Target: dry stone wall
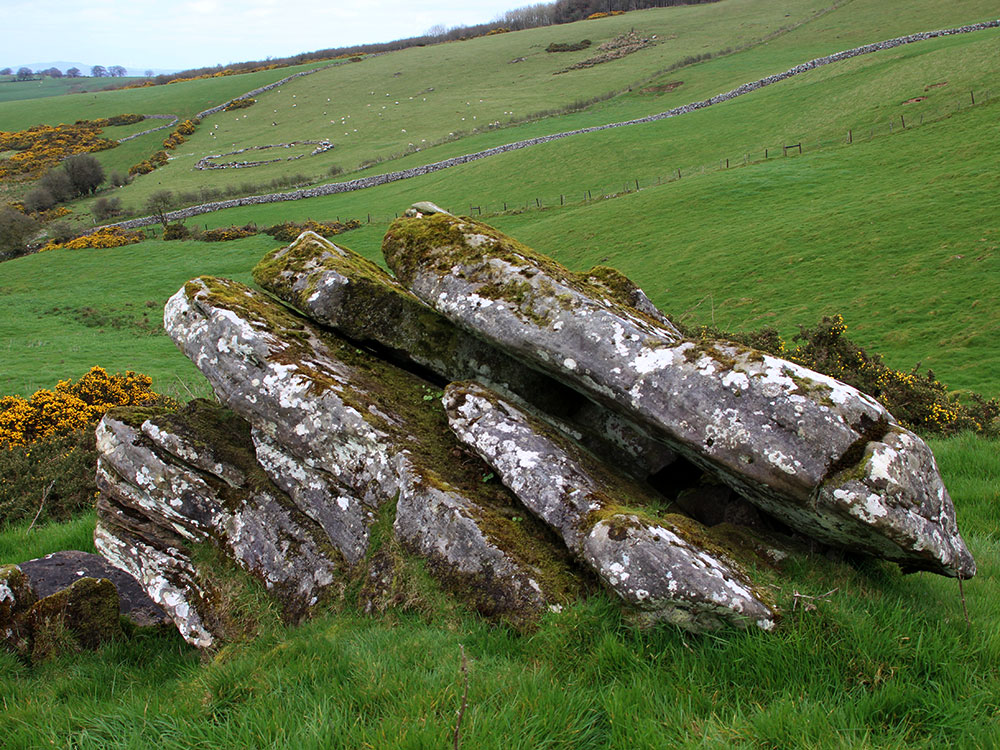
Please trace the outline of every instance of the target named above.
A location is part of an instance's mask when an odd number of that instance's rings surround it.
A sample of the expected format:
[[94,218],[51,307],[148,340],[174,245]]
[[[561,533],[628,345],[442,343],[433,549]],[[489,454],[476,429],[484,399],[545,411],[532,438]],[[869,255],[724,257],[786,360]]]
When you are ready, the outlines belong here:
[[[704,100],[694,102],[660,113],[636,119],[568,131],[519,141],[413,168],[348,181],[292,191],[218,201],[198,205],[168,213],[165,217],[168,221],[177,221],[203,214],[231,208],[325,196],[366,189],[439,171],[492,156],[578,135],[664,120],[727,101],[823,66],[861,55],[869,54],[939,37],[967,33],[1000,27],[1000,19],[954,28],[918,33],[858,47],[808,61],[783,72],[762,78]],[[123,221],[112,225],[130,229],[159,223],[161,218],[150,216]],[[279,85],[287,79],[248,93],[243,98]],[[228,103],[201,113],[200,117],[219,111]],[[303,71],[295,76],[311,74],[316,71]]]

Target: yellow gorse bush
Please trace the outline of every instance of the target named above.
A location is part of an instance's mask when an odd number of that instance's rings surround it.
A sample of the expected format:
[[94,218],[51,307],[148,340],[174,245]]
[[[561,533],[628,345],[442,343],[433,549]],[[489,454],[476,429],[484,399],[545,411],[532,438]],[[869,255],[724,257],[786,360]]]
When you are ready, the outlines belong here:
[[71,125],[61,124],[56,126],[36,125],[23,131],[9,132],[0,131],[0,152],[7,151],[17,152],[0,163],[0,179],[22,175],[35,176],[56,165],[68,156],[113,148],[119,145],[114,141],[101,137],[102,128],[97,122],[81,121]]
[[41,252],[56,249],[114,248],[137,243],[144,240],[145,236],[142,232],[126,230],[120,227],[112,226],[99,229],[91,234],[78,237],[61,244],[52,240],[41,248]]
[[12,447],[26,445],[58,435],[65,434],[95,422],[112,407],[159,404],[164,406],[173,405],[172,400],[151,390],[152,380],[149,376],[129,371],[124,374],[109,375],[103,368],[94,367],[76,382],[68,379],[59,381],[54,390],[39,389],[28,400],[18,396],[7,396],[0,398],[0,447]]

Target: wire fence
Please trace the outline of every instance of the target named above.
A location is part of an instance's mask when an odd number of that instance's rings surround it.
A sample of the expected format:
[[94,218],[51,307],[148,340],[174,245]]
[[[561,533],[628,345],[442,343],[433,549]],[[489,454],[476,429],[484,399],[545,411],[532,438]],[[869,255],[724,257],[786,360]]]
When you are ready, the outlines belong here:
[[[961,111],[988,103],[996,98],[994,90],[973,91],[929,110],[900,111],[887,118],[845,130],[807,133],[766,142],[753,148],[732,149],[711,162],[682,164],[667,170],[660,169],[654,174],[637,175],[621,181],[568,185],[558,192],[530,193],[518,196],[494,197],[479,197],[461,205],[443,206],[449,212],[477,217],[487,217],[572,206],[617,198],[647,189],[714,172],[759,164],[777,159],[793,158],[824,150],[869,142],[943,120]],[[370,224],[387,224],[401,215],[397,214],[368,214],[356,218]],[[923,98],[919,97],[905,104],[920,104]]]

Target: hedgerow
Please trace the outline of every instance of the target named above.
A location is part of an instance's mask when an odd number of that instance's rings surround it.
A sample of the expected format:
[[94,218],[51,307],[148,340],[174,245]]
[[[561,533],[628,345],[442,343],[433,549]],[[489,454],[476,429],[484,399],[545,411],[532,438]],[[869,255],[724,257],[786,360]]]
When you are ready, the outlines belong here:
[[229,241],[254,236],[259,233],[259,228],[253,223],[242,226],[233,226],[216,228],[204,231],[199,235],[198,239],[208,242]]
[[310,219],[304,222],[286,222],[274,225],[263,230],[264,233],[269,235],[280,241],[287,242],[293,241],[304,231],[311,231],[327,238],[360,227],[360,220],[352,219],[345,222],[335,221],[315,221]]

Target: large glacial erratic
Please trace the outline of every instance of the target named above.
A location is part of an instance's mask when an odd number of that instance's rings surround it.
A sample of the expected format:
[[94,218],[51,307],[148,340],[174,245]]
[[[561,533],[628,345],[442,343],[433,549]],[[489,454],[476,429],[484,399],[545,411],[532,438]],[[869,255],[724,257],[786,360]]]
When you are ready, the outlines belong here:
[[377,612],[406,598],[414,570],[425,571],[486,616],[525,626],[602,584],[644,623],[667,622],[697,632],[725,627],[770,629],[781,619],[771,586],[775,565],[804,536],[920,569],[968,578],[976,568],[956,529],[953,509],[928,447],[872,399],[841,383],[780,359],[728,343],[687,341],[634,283],[610,268],[575,274],[478,222],[425,205],[390,228],[383,249],[396,278],[353,253],[311,233],[265,257],[254,271],[259,284],[282,301],[232,281],[205,277],[190,281],[166,303],[166,331],[209,380],[222,406],[197,400],[176,413],[139,409],[111,411],[98,427],[98,551],[135,577],[193,645],[213,647],[236,634],[214,567],[219,554],[261,582],[293,622],[324,602],[357,596],[360,609]]
[[386,235],[382,251],[398,279],[419,297],[461,327],[640,424],[654,436],[719,477],[774,516],[822,541],[893,560],[906,566],[966,578],[975,574],[975,564],[957,530],[952,505],[926,443],[901,427],[878,402],[848,385],[790,362],[733,344],[686,341],[673,329],[582,275],[575,274],[483,223],[439,212],[397,220]]

